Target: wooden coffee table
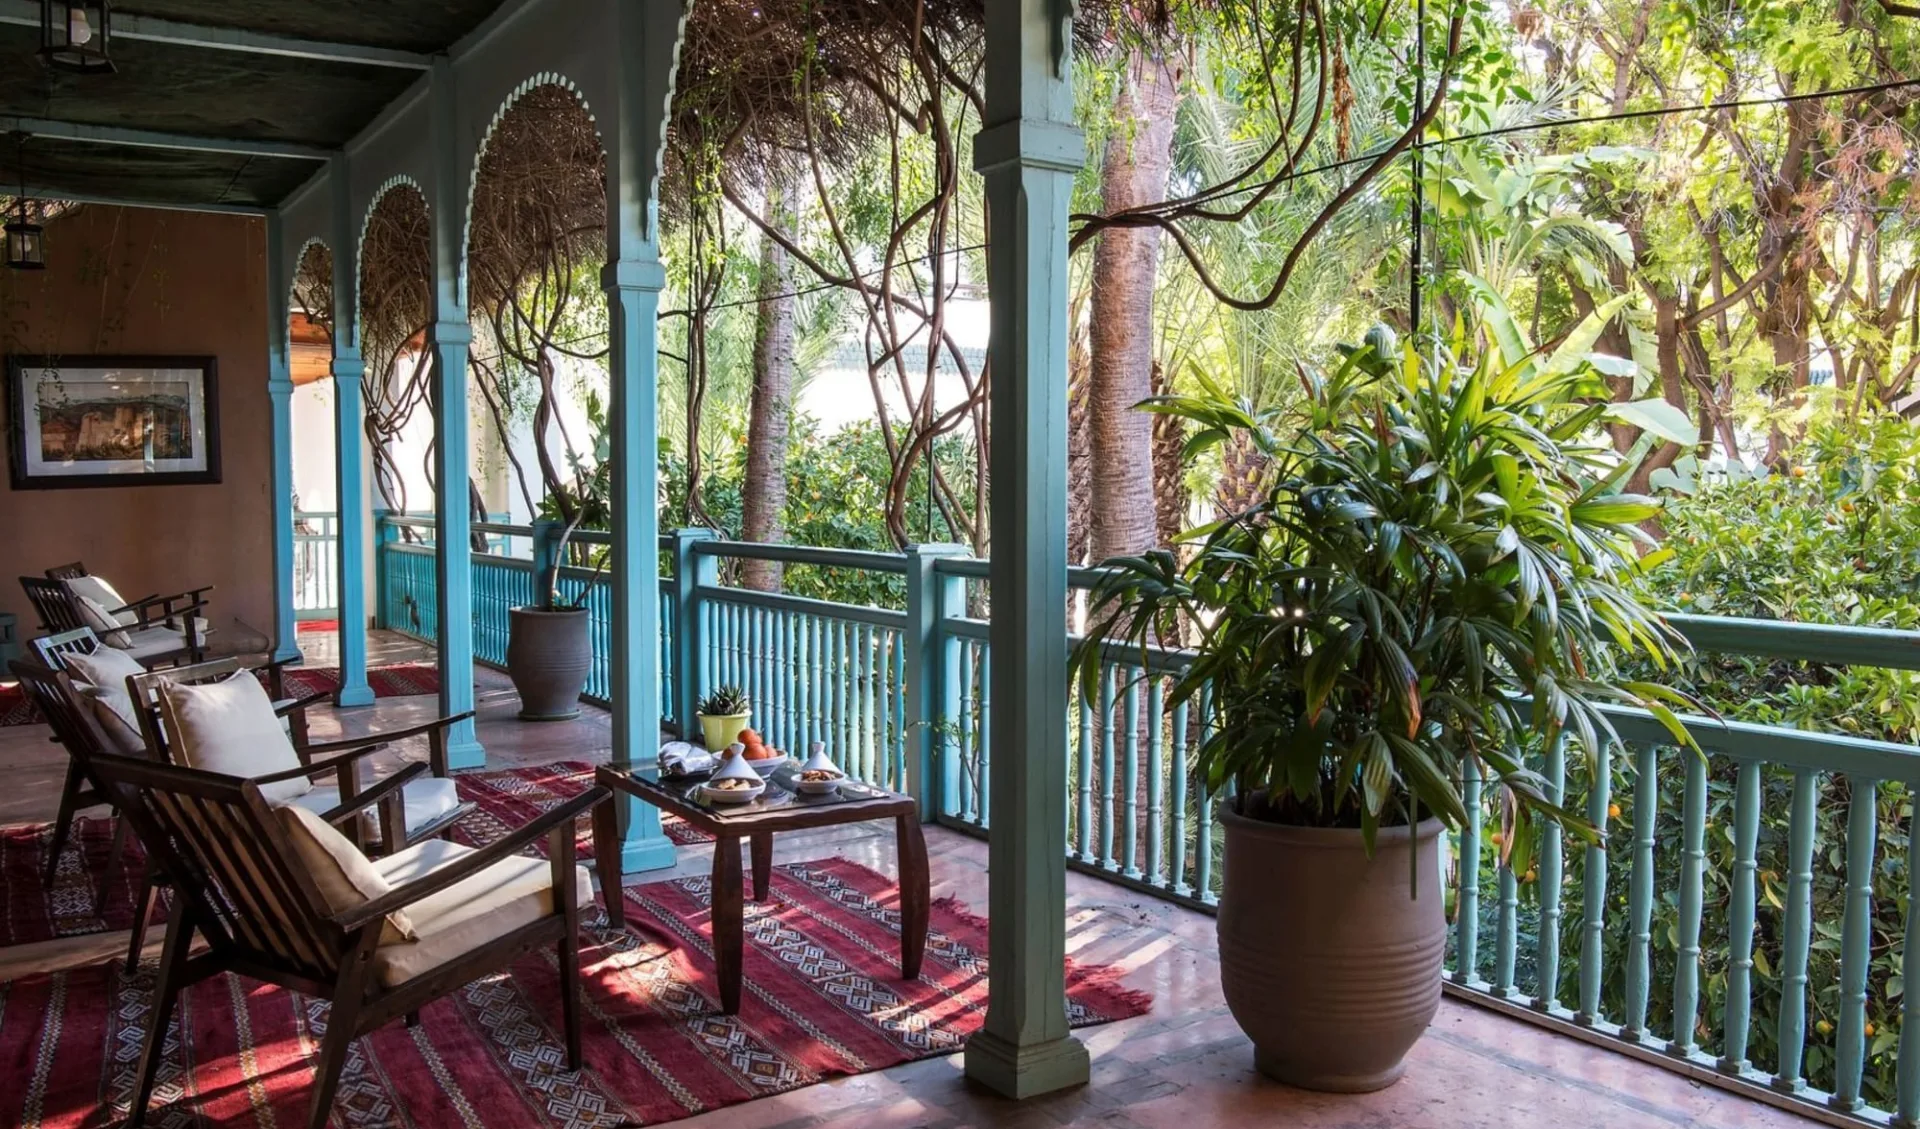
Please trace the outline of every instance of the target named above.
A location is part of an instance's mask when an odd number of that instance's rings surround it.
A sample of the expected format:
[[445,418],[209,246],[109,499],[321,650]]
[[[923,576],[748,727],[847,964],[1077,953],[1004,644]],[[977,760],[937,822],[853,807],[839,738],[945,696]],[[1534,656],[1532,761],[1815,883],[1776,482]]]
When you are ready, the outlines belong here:
[[[699,797],[694,781],[656,781],[633,771],[602,765],[596,770],[596,782],[616,792],[632,795],[714,837],[711,910],[714,955],[724,1014],[737,1014],[741,995],[744,911],[740,840],[751,842],[754,899],[767,900],[775,833],[886,819],[894,820],[897,844],[901,909],[901,971],[904,979],[918,979],[923,960],[930,905],[929,870],[917,803],[911,797],[847,780],[839,795],[820,797],[798,794],[790,788],[798,770],[791,763],[775,773],[762,797],[745,804],[716,804]],[[617,805],[608,801],[594,806],[594,838],[602,891],[617,891],[622,883]],[[610,893],[605,899],[610,925],[624,927],[624,898]]]

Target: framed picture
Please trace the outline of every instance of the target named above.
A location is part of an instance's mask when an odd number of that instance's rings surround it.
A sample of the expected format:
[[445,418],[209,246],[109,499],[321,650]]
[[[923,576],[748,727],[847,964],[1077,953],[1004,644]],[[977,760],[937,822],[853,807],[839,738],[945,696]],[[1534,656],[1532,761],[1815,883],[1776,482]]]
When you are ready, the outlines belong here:
[[221,477],[216,361],[211,356],[12,356],[6,360],[11,485],[14,490],[111,486],[220,483]]

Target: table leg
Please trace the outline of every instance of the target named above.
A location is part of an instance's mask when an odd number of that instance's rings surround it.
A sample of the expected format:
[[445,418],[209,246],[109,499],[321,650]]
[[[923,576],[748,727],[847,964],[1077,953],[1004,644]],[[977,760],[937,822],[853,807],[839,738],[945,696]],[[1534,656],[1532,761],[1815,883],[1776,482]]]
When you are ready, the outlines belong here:
[[739,838],[722,838],[716,839],[710,898],[710,914],[713,949],[723,1014],[737,1014],[740,1006],[743,954],[743,928],[744,912]]
[[773,837],[771,832],[764,832],[751,836],[752,872],[754,899],[757,903],[768,901],[773,851]]
[[592,809],[593,834],[598,874],[609,927],[615,929],[624,928],[624,901],[622,881],[621,844],[617,806],[622,797],[616,792],[601,800]]
[[904,979],[919,979],[925,949],[930,909],[930,885],[928,861],[921,823],[916,815],[896,816],[896,828],[901,906],[901,971]]

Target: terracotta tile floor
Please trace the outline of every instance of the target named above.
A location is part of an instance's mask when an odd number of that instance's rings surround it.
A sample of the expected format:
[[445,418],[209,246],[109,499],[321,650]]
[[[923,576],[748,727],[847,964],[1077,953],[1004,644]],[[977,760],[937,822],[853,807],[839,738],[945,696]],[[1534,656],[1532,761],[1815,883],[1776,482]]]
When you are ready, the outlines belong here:
[[[1119,964],[1128,984],[1155,994],[1150,1015],[1080,1033],[1094,1056],[1091,1086],[1017,1105],[966,1085],[958,1055],[834,1082],[688,1119],[687,1129],[776,1129],[994,1126],[1003,1129],[1067,1125],[1113,1129],[1202,1129],[1274,1125],[1314,1129],[1451,1129],[1455,1127],[1583,1129],[1694,1126],[1724,1128],[1808,1126],[1810,1120],[1696,1083],[1655,1067],[1452,1000],[1445,1000],[1431,1030],[1412,1053],[1407,1077],[1383,1092],[1358,1096],[1316,1095],[1267,1082],[1252,1071],[1250,1049],[1220,1000],[1211,919],[1088,877],[1068,876],[1069,949],[1078,960]],[[578,722],[532,725],[516,722],[514,696],[502,675],[479,672],[480,737],[496,767],[561,759],[605,760],[610,754],[608,716],[589,709]],[[39,727],[0,728],[0,823],[50,819],[55,805],[62,756]],[[979,910],[987,905],[986,849],[973,838],[935,827],[927,833],[936,896],[953,894]],[[843,830],[786,837],[775,844],[779,858],[800,860],[838,854],[885,872],[894,867],[892,835]],[[0,978],[102,958],[120,949],[122,939],[109,936],[0,950]],[[393,727],[431,716],[433,699],[386,699],[369,708],[316,717],[314,738]],[[708,872],[711,847],[682,848],[674,870],[629,877],[629,882]],[[387,635],[375,638],[373,662],[422,658],[417,646]],[[424,748],[393,753],[424,758]]]

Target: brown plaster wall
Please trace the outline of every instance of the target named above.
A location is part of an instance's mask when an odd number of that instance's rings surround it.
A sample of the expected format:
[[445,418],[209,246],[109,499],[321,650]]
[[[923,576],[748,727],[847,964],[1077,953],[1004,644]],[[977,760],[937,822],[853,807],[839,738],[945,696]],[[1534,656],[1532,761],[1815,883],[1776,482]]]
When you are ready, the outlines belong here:
[[[271,486],[271,415],[268,395],[264,224],[257,217],[88,206],[51,220],[46,237],[48,268],[41,273],[0,269],[0,353],[214,355],[217,359],[223,482],[205,486],[145,486],[13,491],[0,474],[0,612],[13,612],[22,640],[34,636],[37,622],[15,578],[79,559],[130,599],[213,584],[211,615],[223,651],[274,631]],[[0,423],[10,429],[10,398],[0,409]]]

